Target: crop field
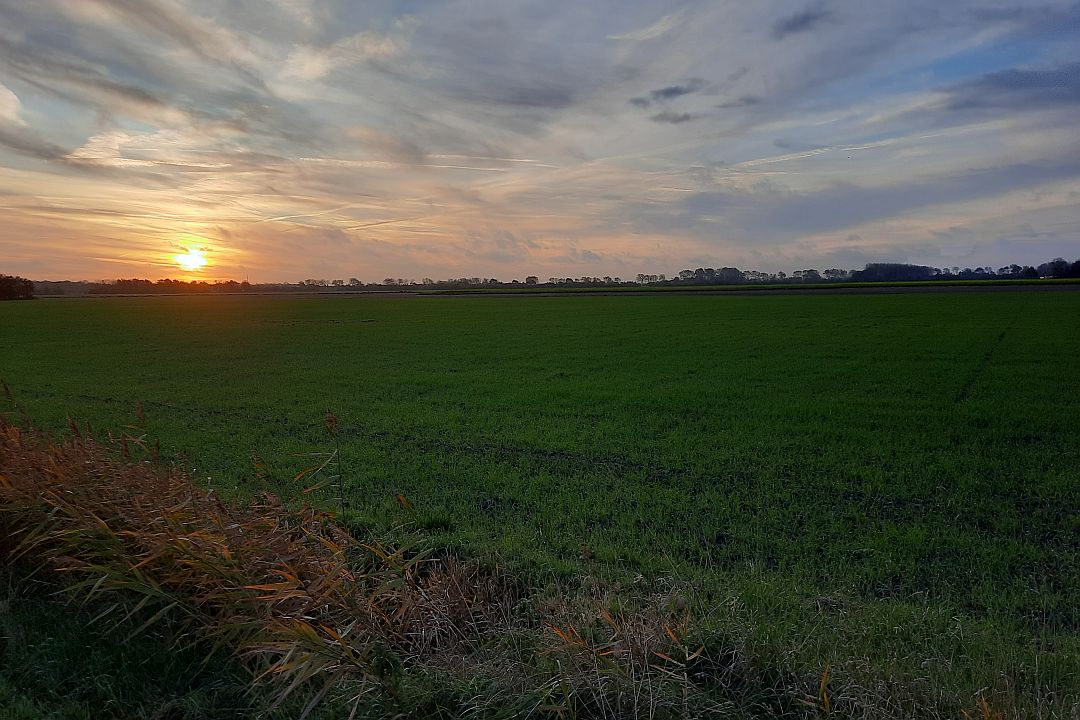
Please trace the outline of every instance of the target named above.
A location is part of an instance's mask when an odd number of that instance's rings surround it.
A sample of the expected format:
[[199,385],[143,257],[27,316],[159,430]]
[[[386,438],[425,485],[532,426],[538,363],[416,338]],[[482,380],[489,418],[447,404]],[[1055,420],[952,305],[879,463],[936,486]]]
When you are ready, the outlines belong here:
[[[249,297],[111,298],[0,304],[0,376],[11,390],[11,409],[60,434],[70,419],[97,432],[138,436],[222,496],[251,496],[263,490],[332,508],[356,529],[414,528],[435,548],[497,560],[540,577],[598,577],[620,584],[660,580],[689,588],[704,625],[742,628],[762,653],[783,656],[808,673],[831,667],[969,704],[973,694],[991,686],[1015,705],[1050,693],[1047,707],[1076,710],[1080,689],[1080,292],[886,295],[321,298]],[[324,426],[328,409],[340,423],[334,436]],[[297,474],[329,460],[319,473]]]

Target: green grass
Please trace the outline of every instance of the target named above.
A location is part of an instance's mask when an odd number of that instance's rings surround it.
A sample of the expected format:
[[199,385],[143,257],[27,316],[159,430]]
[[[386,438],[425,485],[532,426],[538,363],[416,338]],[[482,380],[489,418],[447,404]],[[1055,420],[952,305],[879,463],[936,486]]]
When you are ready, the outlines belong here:
[[130,625],[117,628],[107,622],[91,622],[100,608],[84,607],[64,596],[51,584],[25,580],[3,571],[0,575],[0,717],[10,720],[95,720],[104,718],[196,720],[213,717],[220,720],[248,718],[262,707],[248,691],[248,679],[238,670],[220,662],[203,665],[205,654],[195,649],[177,650],[156,628],[132,639]]
[[[828,664],[843,673],[895,680],[957,705],[971,706],[972,693],[991,685],[1006,705],[1029,703],[1050,689],[1063,709],[1080,698],[1080,519],[1080,410],[1080,293],[1029,293],[720,297],[289,298],[263,297],[52,300],[0,305],[0,371],[20,409],[46,427],[64,428],[68,414],[102,432],[137,424],[135,405],[142,403],[146,427],[127,431],[160,440],[162,453],[220,492],[247,494],[266,488],[295,499],[303,488],[291,479],[330,445],[321,418],[329,408],[341,419],[340,456],[350,523],[385,528],[410,518],[393,498],[400,491],[416,506],[416,519],[439,546],[502,557],[514,566],[569,575],[675,577],[694,586],[704,623],[724,624],[736,615],[763,656],[785,656],[808,674]],[[332,487],[314,496],[335,507]]]

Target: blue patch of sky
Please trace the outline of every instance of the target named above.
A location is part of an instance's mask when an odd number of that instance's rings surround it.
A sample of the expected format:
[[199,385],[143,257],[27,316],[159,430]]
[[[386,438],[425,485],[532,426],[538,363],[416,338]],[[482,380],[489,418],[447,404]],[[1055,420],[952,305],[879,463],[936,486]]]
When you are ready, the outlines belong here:
[[969,51],[945,58],[913,71],[918,76],[927,78],[936,85],[951,84],[985,74],[1030,64],[1038,60],[1043,48],[1041,43],[1024,40],[1014,40],[1006,42],[991,43],[977,47]]
[[1045,48],[1041,42],[1011,38],[1004,41],[987,43],[925,64],[917,65],[895,72],[874,72],[855,81],[835,85],[829,88],[827,96],[830,101],[857,102],[874,95],[907,93],[934,90],[989,73],[1027,65],[1037,62]]

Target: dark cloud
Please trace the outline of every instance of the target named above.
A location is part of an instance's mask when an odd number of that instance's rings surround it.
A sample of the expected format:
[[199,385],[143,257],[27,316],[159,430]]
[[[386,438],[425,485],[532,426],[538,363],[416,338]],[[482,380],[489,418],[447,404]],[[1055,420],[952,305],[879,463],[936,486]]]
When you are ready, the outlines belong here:
[[63,158],[67,153],[66,149],[45,140],[25,128],[13,128],[0,125],[0,145],[20,154],[43,160],[57,160]]
[[705,81],[699,78],[691,78],[683,84],[671,85],[651,91],[648,97],[634,97],[629,100],[630,104],[643,109],[650,107],[652,103],[664,103],[686,95],[695,93],[703,89],[706,85]]
[[1065,161],[1016,164],[978,169],[958,174],[914,181],[880,188],[867,188],[848,183],[841,183],[820,191],[804,193],[785,191],[766,184],[748,191],[700,193],[684,200],[684,207],[691,217],[722,215],[728,222],[764,236],[795,236],[840,230],[938,205],[965,202],[1001,195],[1008,192],[1036,187],[1047,183],[1080,177],[1080,157]]
[[563,109],[573,104],[576,96],[574,87],[567,85],[541,83],[528,84],[504,84],[496,86],[488,86],[493,91],[485,97],[482,90],[479,99],[489,100],[509,105],[525,108],[536,108]]
[[715,107],[722,109],[729,109],[754,106],[763,102],[763,98],[757,95],[744,95],[737,98],[719,104]]
[[699,119],[700,116],[687,113],[677,113],[669,111],[665,111],[649,117],[654,122],[672,124],[680,124]]
[[15,75],[25,82],[45,91],[68,100],[84,100],[107,109],[111,102],[119,102],[149,108],[162,109],[168,106],[163,99],[145,89],[117,82],[111,79],[98,67],[82,60],[55,52],[46,55],[25,44],[16,44],[0,38],[0,66],[5,66]]
[[810,150],[820,149],[823,146],[817,145],[809,145],[785,138],[779,138],[773,141],[773,145],[778,148],[789,152],[793,151],[804,152]]
[[705,81],[698,78],[692,78],[682,85],[673,85],[651,91],[650,96],[653,101],[666,101],[689,94],[697,92],[705,86]]
[[823,8],[811,8],[779,20],[772,25],[772,35],[774,39],[779,40],[791,35],[807,32],[831,17],[831,13]]
[[261,78],[248,68],[242,66],[229,57],[229,48],[223,46],[221,39],[190,18],[176,12],[169,6],[159,0],[80,0],[87,3],[91,1],[109,8],[133,24],[155,32],[188,50],[206,62],[231,69],[252,86],[265,91],[266,87]]
[[977,23],[993,25],[1004,24],[1011,26],[1018,34],[1038,37],[1043,36],[1080,32],[1080,1],[1066,6],[1056,6],[1044,4],[1015,7],[977,8],[970,10],[971,16]]
[[1055,107],[1080,103],[1080,62],[1051,69],[1013,69],[990,73],[947,89],[950,96],[948,107],[953,110],[994,109],[1016,110],[1017,111]]
[[138,65],[121,53],[110,56],[111,62],[88,58],[71,51],[38,43],[16,42],[0,36],[0,69],[42,92],[96,109],[103,118],[129,116],[158,125],[191,122],[208,134],[227,132],[277,137],[303,145],[310,145],[319,139],[322,126],[300,107],[280,100],[269,93],[253,88],[238,90],[217,88],[196,78],[184,78],[170,70],[156,67],[155,61],[148,59]]

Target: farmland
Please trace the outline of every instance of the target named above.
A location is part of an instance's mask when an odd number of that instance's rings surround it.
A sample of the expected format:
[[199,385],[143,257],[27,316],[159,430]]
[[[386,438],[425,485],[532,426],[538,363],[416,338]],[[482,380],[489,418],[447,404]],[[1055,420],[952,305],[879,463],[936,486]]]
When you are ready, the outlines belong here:
[[[64,433],[70,416],[80,426],[144,437],[160,445],[160,455],[221,495],[247,498],[263,490],[341,510],[349,527],[383,533],[409,523],[435,548],[499,561],[537,578],[599,577],[616,584],[661,580],[687,587],[705,626],[743,628],[762,656],[786,657],[799,672],[835,667],[865,682],[899,683],[959,707],[988,686],[1018,708],[1048,693],[1047,708],[1077,708],[1080,647],[1080,410],[1080,292],[890,295],[316,298],[247,297],[44,300],[0,306],[0,371],[17,409],[47,429]],[[294,478],[336,451],[321,475]],[[323,427],[329,409],[341,423],[335,437]],[[303,493],[332,472],[343,479]]]

